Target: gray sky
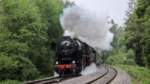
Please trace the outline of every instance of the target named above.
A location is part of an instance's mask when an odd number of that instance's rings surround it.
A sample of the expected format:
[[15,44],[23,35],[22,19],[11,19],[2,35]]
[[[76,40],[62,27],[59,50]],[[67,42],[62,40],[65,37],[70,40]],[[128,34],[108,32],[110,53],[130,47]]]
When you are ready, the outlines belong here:
[[[109,16],[114,19],[114,20],[117,24],[122,25],[125,21],[126,16],[126,12],[124,12],[128,10],[128,1],[130,0],[99,0],[99,2],[97,3],[99,6],[99,7],[102,11],[103,13],[105,11],[107,14]],[[74,2],[79,3],[83,0],[72,0],[70,1],[76,1]],[[87,2],[89,1],[91,0],[87,0]]]
[[126,12],[124,11],[127,11],[128,7],[128,0],[100,0],[103,2],[99,4],[103,7],[104,7],[104,8],[108,13],[109,16],[114,19],[114,21],[120,25],[124,23],[125,20],[124,20],[126,17]]

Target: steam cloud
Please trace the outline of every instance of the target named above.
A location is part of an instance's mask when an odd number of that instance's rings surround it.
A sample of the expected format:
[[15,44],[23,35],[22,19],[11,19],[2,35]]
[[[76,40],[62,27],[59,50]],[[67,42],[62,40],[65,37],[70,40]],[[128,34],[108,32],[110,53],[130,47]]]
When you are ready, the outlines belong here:
[[93,63],[91,64],[84,69],[81,73],[81,75],[86,75],[94,73],[98,71],[98,69],[95,63]]
[[108,23],[108,18],[106,13],[104,12],[100,12],[103,11],[99,9],[102,9],[98,6],[99,0],[82,0],[79,2],[74,4],[77,4],[73,6],[70,6],[64,9],[63,15],[61,16],[60,21],[62,26],[65,31],[64,35],[69,35],[73,37],[77,37],[81,40],[87,43],[91,46],[95,48],[97,48],[101,50],[107,50],[111,49],[111,43],[113,39],[113,34],[109,31],[110,27],[110,25]]

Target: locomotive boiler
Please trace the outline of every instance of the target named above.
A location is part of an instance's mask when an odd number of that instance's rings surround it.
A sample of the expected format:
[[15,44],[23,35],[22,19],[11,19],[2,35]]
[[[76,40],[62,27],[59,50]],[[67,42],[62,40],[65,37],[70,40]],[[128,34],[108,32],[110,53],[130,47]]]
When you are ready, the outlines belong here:
[[69,36],[64,36],[60,38],[56,43],[56,47],[55,60],[55,65],[54,63],[55,71],[60,75],[58,76],[64,77],[62,76],[76,75],[80,75],[81,70],[82,70],[87,66],[91,64],[91,63],[96,61],[96,51],[91,47],[87,44],[76,38],[72,38]]

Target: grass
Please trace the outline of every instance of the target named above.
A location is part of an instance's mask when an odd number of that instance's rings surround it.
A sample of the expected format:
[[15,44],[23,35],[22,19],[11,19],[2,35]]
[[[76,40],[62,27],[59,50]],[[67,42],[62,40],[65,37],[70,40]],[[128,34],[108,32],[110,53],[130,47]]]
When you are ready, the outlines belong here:
[[132,84],[150,84],[150,70],[146,68],[137,66],[127,65],[115,65],[118,67],[126,71],[132,78]]
[[20,84],[22,83],[16,80],[6,80],[4,81],[0,81],[0,84]]

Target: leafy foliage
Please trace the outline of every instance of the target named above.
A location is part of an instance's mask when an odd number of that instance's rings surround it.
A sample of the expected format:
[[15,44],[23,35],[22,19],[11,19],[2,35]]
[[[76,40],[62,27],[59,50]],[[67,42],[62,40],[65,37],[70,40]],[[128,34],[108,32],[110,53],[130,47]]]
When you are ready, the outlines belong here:
[[31,61],[30,62],[27,58],[21,57],[12,57],[14,58],[2,55],[0,57],[0,67],[1,65],[0,70],[0,80],[9,79],[17,79],[19,80],[32,79],[36,77],[37,77],[38,72],[34,65],[33,65]]
[[149,34],[150,30],[150,12],[149,14],[150,8],[150,1],[146,0],[137,0],[137,6],[136,4],[137,8],[134,10],[133,14],[130,15],[128,20],[127,23],[126,34],[127,42],[127,46],[128,48],[132,48],[135,52],[136,59],[136,63],[141,66],[145,66],[150,67],[150,51],[149,53],[150,49],[150,32]]
[[[53,67],[52,66],[54,53],[51,49],[50,46],[51,42],[58,38],[62,35],[62,30],[59,23],[59,15],[61,12],[63,8],[63,4],[58,1],[60,0],[52,0],[54,1],[48,0],[1,0],[0,3],[0,57],[0,63],[3,63],[0,65],[0,69],[2,72],[0,75],[2,80],[3,79],[16,79],[21,80],[32,79],[38,76],[39,73],[43,75],[48,75],[52,74]],[[2,65],[5,64],[7,65]]]
[[[115,62],[115,59],[119,59],[120,58],[120,63],[131,64],[135,64],[135,63],[139,65],[139,66],[143,66],[150,67],[150,33],[150,12],[149,14],[150,8],[150,1],[144,0],[137,0],[137,4],[135,9],[134,10],[134,11],[129,14],[129,18],[126,23],[126,27],[125,28],[121,28],[117,29],[117,25],[116,24],[112,22],[114,26],[113,26],[111,30],[114,34],[114,40],[112,44],[114,48],[110,53],[109,55],[115,57],[111,57],[107,59],[107,63],[111,63]],[[114,64],[119,64],[118,62],[116,63]],[[135,61],[134,63],[134,59]]]
[[113,65],[122,64],[126,64],[135,65],[135,60],[134,62],[135,58],[135,55],[133,50],[131,49],[127,49],[125,44],[126,42],[125,34],[126,34],[123,27],[118,28],[117,24],[115,24],[112,20],[113,27],[112,25],[111,31],[114,35],[114,38],[112,43],[113,49],[111,51],[107,52],[106,57],[107,55],[106,63],[109,64]]
[[[132,83],[135,84],[139,83],[144,84],[149,84],[150,82],[149,80],[150,76],[150,70],[148,69],[150,66],[150,28],[150,1],[148,0],[137,0],[137,4],[135,9],[134,10],[134,11],[129,13],[129,17],[126,23],[126,24],[125,28],[118,28],[116,24],[113,23],[114,26],[113,26],[111,30],[114,34],[114,40],[112,44],[114,48],[112,51],[108,52],[106,63],[117,66],[126,71],[131,75],[132,79]],[[139,66],[142,66],[143,67],[139,67]],[[140,65],[138,66],[136,65]]]

